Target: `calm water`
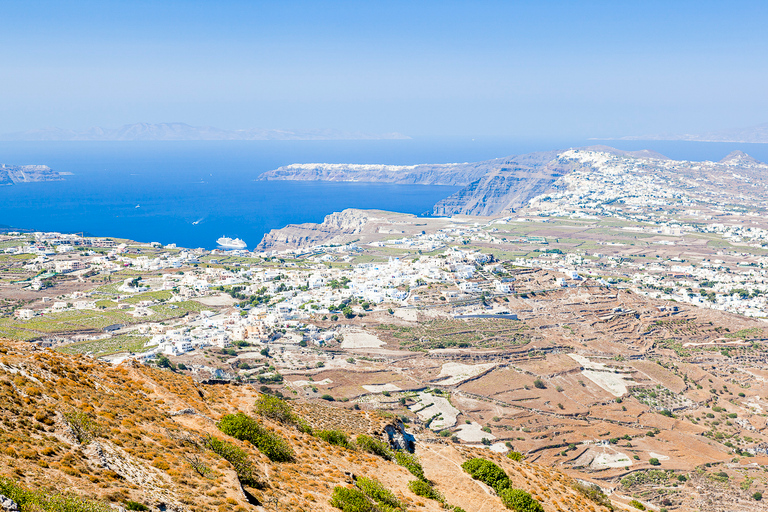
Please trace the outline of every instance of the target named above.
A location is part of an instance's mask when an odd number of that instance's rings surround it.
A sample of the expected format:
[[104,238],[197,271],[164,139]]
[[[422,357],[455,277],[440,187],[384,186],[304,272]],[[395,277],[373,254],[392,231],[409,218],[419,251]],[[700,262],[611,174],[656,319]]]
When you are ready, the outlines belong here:
[[[258,174],[287,164],[315,162],[413,164],[475,161],[529,152],[588,145],[599,141],[419,140],[397,141],[260,141],[204,142],[0,142],[0,164],[46,164],[58,171],[74,173],[61,182],[46,182],[0,187],[0,225],[37,230],[75,232],[178,244],[182,246],[214,248],[216,239],[223,235],[242,238],[253,248],[268,230],[291,223],[320,222],[325,215],[349,207],[382,209],[417,214],[429,213],[436,202],[454,192],[458,187],[344,183],[257,181]],[[677,159],[718,160],[734,149],[742,150],[763,161],[768,161],[768,144],[750,144],[612,141],[605,144],[624,149],[650,148]]]

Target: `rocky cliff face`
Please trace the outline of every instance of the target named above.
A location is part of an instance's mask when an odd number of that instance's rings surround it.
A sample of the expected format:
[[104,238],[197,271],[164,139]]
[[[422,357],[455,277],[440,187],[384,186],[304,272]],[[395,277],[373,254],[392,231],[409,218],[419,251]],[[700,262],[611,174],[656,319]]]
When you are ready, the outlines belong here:
[[374,182],[405,184],[432,185],[445,185],[464,186],[474,181],[500,166],[502,159],[471,163],[439,164],[429,164],[405,166],[366,164],[294,164],[263,173],[258,179],[265,180],[329,181]]
[[341,212],[335,212],[325,217],[324,221],[319,224],[313,223],[291,224],[281,229],[274,229],[265,235],[257,247],[258,250],[266,250],[290,248],[301,248],[326,243],[336,243],[346,241],[345,237],[360,233],[370,219],[370,212],[353,209],[348,209]]
[[15,166],[0,164],[0,185],[8,185],[16,183],[27,182],[52,181],[63,180],[62,176],[58,172],[51,170],[48,166],[42,165],[31,165]]
[[516,209],[524,205],[532,198],[545,192],[561,176],[571,170],[572,165],[564,165],[556,160],[557,151],[518,156],[506,159],[498,169],[489,172],[481,178],[436,204],[433,210],[433,214],[443,216],[460,214],[489,216]]

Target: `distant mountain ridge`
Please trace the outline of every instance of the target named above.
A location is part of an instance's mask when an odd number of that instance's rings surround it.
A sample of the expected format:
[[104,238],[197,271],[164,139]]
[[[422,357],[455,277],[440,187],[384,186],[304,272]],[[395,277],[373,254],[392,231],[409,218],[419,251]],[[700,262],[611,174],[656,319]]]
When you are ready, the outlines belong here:
[[[651,135],[629,136],[621,137],[615,140],[661,140],[680,141],[713,142],[750,143],[768,143],[768,123],[763,123],[751,127],[728,130],[716,131],[699,134],[661,134]],[[603,139],[606,140],[613,140],[615,139]]]
[[0,135],[0,140],[13,141],[165,141],[220,140],[363,140],[408,139],[411,137],[397,133],[377,134],[329,129],[301,130],[262,129],[226,130],[208,126],[204,127],[194,126],[184,123],[134,123],[115,128],[94,127],[86,130],[76,130],[57,128],[44,128]]

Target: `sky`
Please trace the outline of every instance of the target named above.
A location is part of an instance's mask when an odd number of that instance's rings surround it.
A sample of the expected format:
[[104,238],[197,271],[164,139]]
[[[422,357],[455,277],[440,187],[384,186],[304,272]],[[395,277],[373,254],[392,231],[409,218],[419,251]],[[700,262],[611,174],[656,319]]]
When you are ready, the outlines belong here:
[[82,1],[3,0],[0,4],[0,133],[47,127],[83,129],[93,126],[115,127],[136,122],[178,122],[223,128],[334,129],[377,133],[396,132],[416,137],[607,137],[663,133],[695,133],[768,123],[768,2],[654,1],[435,1],[175,1],[170,0]]

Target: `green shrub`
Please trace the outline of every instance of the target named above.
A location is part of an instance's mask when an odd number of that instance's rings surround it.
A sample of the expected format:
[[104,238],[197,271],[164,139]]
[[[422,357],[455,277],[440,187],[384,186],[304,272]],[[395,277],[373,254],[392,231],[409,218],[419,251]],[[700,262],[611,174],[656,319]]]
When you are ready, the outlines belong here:
[[422,481],[427,481],[426,476],[425,478],[423,468],[416,456],[407,452],[401,451],[396,451],[394,454],[395,461],[400,465],[404,467],[412,474]]
[[640,502],[636,500],[631,500],[629,503],[629,505],[642,511],[646,510],[646,507]]
[[444,503],[445,499],[440,492],[436,490],[428,483],[421,480],[416,480],[409,482],[408,487],[415,494],[422,497]]
[[404,510],[403,506],[393,493],[387,489],[377,480],[364,477],[358,477],[355,482],[359,489],[369,498],[375,502],[381,507],[385,508],[390,507],[396,510]]
[[388,444],[382,440],[376,439],[366,435],[362,434],[357,436],[356,443],[362,450],[379,456],[387,460],[392,460],[392,452]]
[[335,401],[334,397],[332,395],[328,394],[323,394],[320,398],[327,401]]
[[295,426],[300,432],[312,434],[312,427],[303,419],[292,412],[289,404],[278,396],[270,395],[265,393],[254,403],[254,412],[258,415],[265,417],[282,424]]
[[85,413],[78,411],[71,411],[63,413],[63,416],[71,428],[78,442],[82,444],[88,444],[93,438],[98,436],[100,432],[99,426]]
[[757,491],[752,495],[752,497],[754,500],[759,501],[761,500],[763,496],[761,492]]
[[333,507],[340,509],[344,512],[376,512],[377,508],[360,490],[337,486],[334,489],[330,502]]
[[535,388],[540,389],[546,389],[546,387],[543,381],[539,378],[536,378],[533,383]]
[[210,436],[209,436],[203,440],[203,445],[229,462],[235,470],[239,480],[242,484],[255,487],[259,485],[258,479],[254,476],[254,469],[247,453],[238,447],[226,441]]
[[237,439],[247,441],[255,446],[273,462],[289,462],[294,460],[294,453],[285,440],[278,435],[266,429],[253,419],[242,413],[225,415],[217,425],[222,432]]
[[345,448],[352,449],[353,448],[346,433],[342,431],[338,430],[323,430],[316,432],[315,435],[319,438],[324,440],[330,444],[340,446]]
[[500,491],[499,495],[506,508],[513,510],[516,512],[544,512],[543,506],[528,493],[520,489],[506,488]]
[[508,477],[501,467],[486,459],[478,458],[474,458],[466,461],[462,464],[462,468],[474,478],[490,486],[498,493],[505,489],[509,488],[510,482]]
[[20,512],[111,512],[111,507],[107,504],[72,495],[63,494],[49,490],[32,491],[21,486],[7,478],[0,477],[0,493],[17,503]]
[[515,461],[519,462],[525,459],[525,456],[519,452],[515,451],[510,451],[507,455],[507,457]]
[[658,458],[657,458],[654,457],[649,459],[649,464],[653,466],[657,466],[661,465],[661,464]]
[[125,502],[125,506],[126,510],[137,511],[148,511],[149,509],[147,506],[141,503],[129,500]]
[[283,424],[294,424],[296,419],[289,406],[285,401],[273,395],[264,394],[254,403],[254,412],[258,415],[262,416]]

